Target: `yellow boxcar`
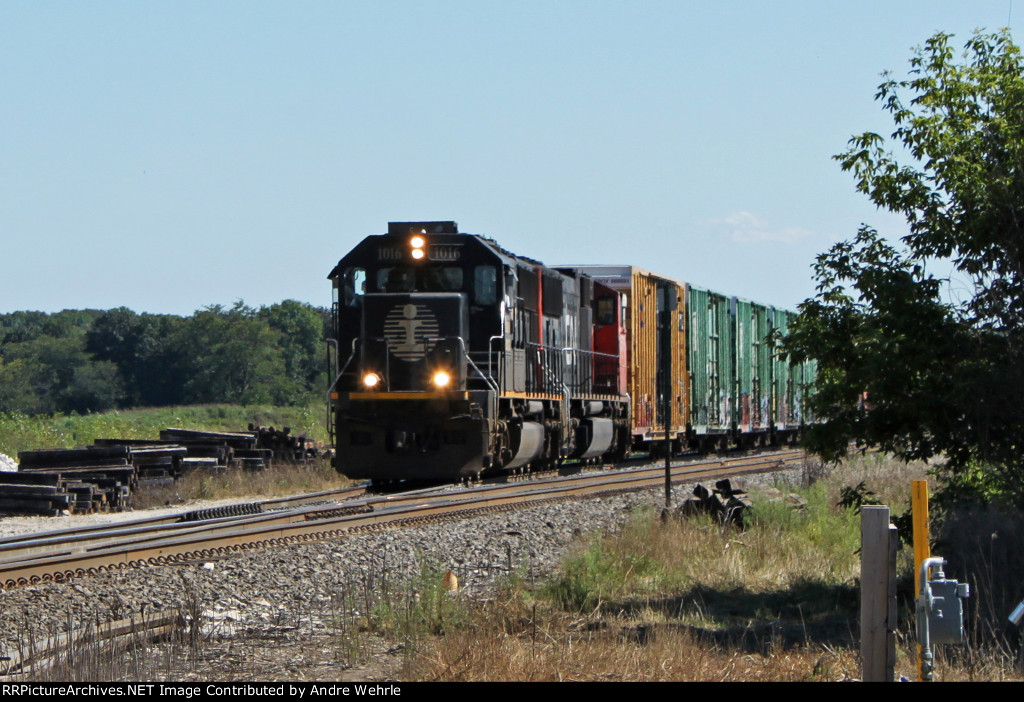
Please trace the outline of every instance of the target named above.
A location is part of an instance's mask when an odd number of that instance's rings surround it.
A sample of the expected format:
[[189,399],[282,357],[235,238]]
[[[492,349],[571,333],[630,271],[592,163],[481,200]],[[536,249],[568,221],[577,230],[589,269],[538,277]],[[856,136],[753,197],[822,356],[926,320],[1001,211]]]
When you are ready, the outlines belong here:
[[664,441],[666,428],[664,404],[667,392],[672,410],[667,427],[669,438],[683,440],[686,434],[689,411],[689,375],[687,371],[685,284],[632,266],[580,266],[575,268],[623,294],[623,324],[627,334],[628,362],[628,387],[631,405],[631,427],[634,446],[640,448],[653,441]]

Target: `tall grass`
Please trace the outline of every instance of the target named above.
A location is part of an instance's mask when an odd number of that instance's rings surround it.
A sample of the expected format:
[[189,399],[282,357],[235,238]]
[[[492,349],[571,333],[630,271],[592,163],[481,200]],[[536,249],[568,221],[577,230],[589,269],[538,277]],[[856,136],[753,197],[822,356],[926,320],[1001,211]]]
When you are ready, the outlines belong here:
[[133,495],[133,508],[140,509],[182,503],[193,500],[252,499],[263,499],[349,487],[353,482],[338,473],[327,459],[309,461],[303,464],[275,463],[263,471],[230,470],[212,474],[202,470],[196,470],[181,477],[169,486],[140,488]]
[[[751,529],[741,533],[704,517],[662,522],[652,508],[639,513],[625,528],[614,534],[596,536],[568,558],[544,592],[560,607],[583,612],[594,610],[610,613],[645,611],[662,619],[676,619],[708,629],[721,630],[775,620],[798,626],[801,612],[792,603],[799,603],[802,611],[818,613],[833,610],[839,601],[848,606],[853,583],[859,572],[857,519],[852,513],[834,508],[827,490],[821,484],[801,491],[806,507],[800,510],[759,497]],[[841,622],[851,617],[851,610],[835,611]]]
[[[756,493],[754,516],[748,531],[740,532],[703,518],[662,521],[654,509],[641,510],[617,533],[594,535],[567,556],[558,572],[538,590],[521,592],[476,608],[465,626],[435,639],[434,647],[411,662],[410,676],[426,680],[716,680],[827,681],[859,678],[859,518],[854,510],[838,507],[841,487],[862,482],[883,501],[892,502],[895,512],[901,512],[909,496],[910,480],[924,477],[928,467],[869,456],[856,458],[809,486]],[[939,680],[1022,680],[1022,675],[1002,649],[987,652],[975,645],[973,652],[946,646],[939,656]],[[902,628],[897,671],[913,679],[915,667],[910,618]],[[901,557],[907,585],[912,568],[907,548]],[[796,491],[799,507],[784,496]]]

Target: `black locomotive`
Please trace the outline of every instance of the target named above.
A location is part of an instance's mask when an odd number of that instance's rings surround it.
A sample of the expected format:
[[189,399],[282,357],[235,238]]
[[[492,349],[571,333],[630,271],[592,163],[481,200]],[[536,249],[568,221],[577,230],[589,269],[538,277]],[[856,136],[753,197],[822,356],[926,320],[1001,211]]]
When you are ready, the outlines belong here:
[[627,452],[631,444],[622,297],[617,291],[574,269],[554,269],[504,250],[490,238],[459,233],[454,222],[390,222],[387,234],[363,239],[331,272],[337,365],[329,394],[338,470],[350,477],[382,481],[398,479],[457,479],[554,463],[568,459],[589,460]]

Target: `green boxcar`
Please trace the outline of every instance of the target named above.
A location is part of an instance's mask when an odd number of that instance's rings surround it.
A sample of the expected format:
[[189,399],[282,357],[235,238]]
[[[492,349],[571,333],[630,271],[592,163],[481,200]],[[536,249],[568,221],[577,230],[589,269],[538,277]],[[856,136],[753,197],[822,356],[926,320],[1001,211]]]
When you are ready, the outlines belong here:
[[688,335],[688,366],[691,394],[690,417],[691,430],[697,435],[725,434],[735,430],[734,415],[736,385],[733,310],[730,297],[691,285],[687,285]]
[[[796,417],[796,398],[793,369],[788,361],[780,352],[780,348],[776,345],[773,349],[773,356],[771,365],[773,374],[772,383],[773,390],[772,407],[772,421],[776,431],[786,431],[794,429],[800,425]],[[785,336],[788,332],[789,322],[795,316],[792,312],[772,307],[771,312],[771,326]]]
[[814,384],[816,380],[818,362],[813,359],[808,359],[801,364],[802,375],[800,384],[798,390],[798,399],[799,403],[797,413],[799,421],[803,424],[808,424],[816,422],[816,418],[809,405],[808,401],[814,390]]
[[771,311],[769,307],[740,298],[733,298],[736,352],[735,353],[735,374],[736,388],[733,394],[735,398],[734,421],[740,432],[747,434],[765,434],[770,431],[772,424],[771,404],[772,392],[772,348],[769,336]]

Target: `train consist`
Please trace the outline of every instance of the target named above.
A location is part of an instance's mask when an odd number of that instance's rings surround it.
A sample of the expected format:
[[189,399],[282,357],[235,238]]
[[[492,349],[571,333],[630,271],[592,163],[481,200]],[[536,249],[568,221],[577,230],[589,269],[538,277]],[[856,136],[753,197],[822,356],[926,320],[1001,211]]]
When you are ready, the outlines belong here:
[[350,477],[379,481],[454,479],[581,461],[621,458],[636,450],[701,448],[778,444],[792,440],[807,418],[801,409],[816,372],[812,362],[792,367],[776,353],[771,330],[785,331],[794,313],[721,294],[629,266],[550,266],[509,252],[487,237],[459,233],[454,222],[389,222],[388,234],[366,237],[331,271],[336,362],[329,398],[337,469]]

